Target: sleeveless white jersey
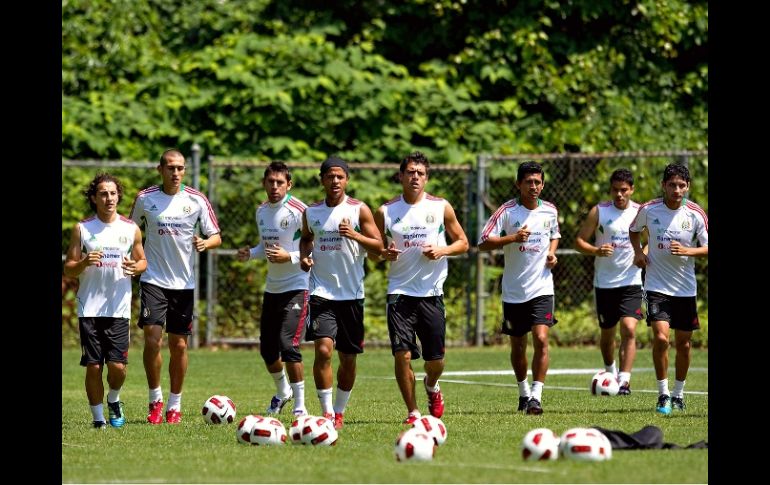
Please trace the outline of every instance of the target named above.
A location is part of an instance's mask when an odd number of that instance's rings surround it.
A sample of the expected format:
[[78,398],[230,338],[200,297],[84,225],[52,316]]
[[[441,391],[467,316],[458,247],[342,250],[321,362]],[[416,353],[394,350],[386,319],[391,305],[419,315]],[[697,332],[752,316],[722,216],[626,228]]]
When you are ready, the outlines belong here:
[[194,270],[194,253],[193,236],[196,223],[200,222],[201,233],[210,236],[220,232],[217,219],[212,207],[204,194],[183,184],[179,192],[174,195],[165,194],[160,186],[154,186],[141,191],[135,199],[130,218],[141,227],[144,225],[145,242],[144,246],[147,262],[147,270],[141,275],[140,280],[166,289],[193,289],[195,285]]
[[276,244],[291,254],[291,261],[284,263],[273,263],[269,261],[266,282],[264,291],[270,293],[281,293],[299,290],[308,290],[308,273],[301,269],[299,261],[299,246],[302,229],[302,214],[307,207],[303,202],[288,193],[281,201],[274,204],[267,202],[260,205],[256,211],[256,222],[260,238],[260,242],[254,254],[258,259],[265,259],[264,248]]
[[361,232],[359,216],[363,203],[346,195],[341,203],[334,207],[329,207],[324,200],[308,206],[305,213],[309,230],[315,235],[312,253],[314,264],[310,273],[310,294],[324,298],[336,300],[346,300],[361,299],[365,297],[364,284],[364,260],[367,252],[358,242],[340,235],[338,228],[343,219],[347,219],[357,232]]
[[666,206],[663,199],[659,198],[648,202],[641,206],[630,227],[632,232],[641,232],[646,226],[649,232],[648,257],[644,287],[646,291],[653,291],[676,297],[694,297],[697,289],[693,257],[672,255],[670,251],[671,242],[676,240],[684,247],[697,247],[696,240],[702,246],[708,246],[708,218],[701,207],[685,198],[678,209],[672,210]]
[[599,247],[604,244],[612,244],[614,251],[610,257],[594,257],[595,270],[594,275],[594,287],[599,288],[614,288],[632,285],[642,285],[641,269],[633,264],[634,252],[629,239],[629,227],[641,204],[631,201],[625,210],[618,209],[611,200],[597,204],[598,212],[598,224],[595,233],[595,246]]
[[383,204],[385,233],[387,241],[384,241],[386,247],[394,240],[397,248],[403,251],[395,262],[391,260],[388,275],[388,294],[402,294],[418,297],[443,296],[443,284],[447,276],[448,266],[446,257],[435,260],[430,260],[422,254],[422,246],[430,244],[441,246],[447,246],[444,222],[444,215],[446,200],[424,193],[423,198],[413,205],[406,203],[401,195]]
[[97,250],[103,250],[103,256],[99,264],[88,266],[79,276],[79,287],[77,295],[79,317],[98,317],[131,318],[131,279],[123,274],[122,265],[123,257],[131,255],[137,227],[134,222],[122,216],[118,216],[114,222],[106,223],[94,216],[79,222],[82,254]]
[[500,237],[516,233],[524,224],[531,232],[528,241],[521,243],[515,242],[503,245],[504,259],[504,270],[502,282],[502,301],[508,303],[523,303],[539,296],[554,294],[552,272],[545,265],[551,239],[560,239],[557,208],[549,202],[538,199],[538,205],[533,211],[519,204],[518,199],[513,199],[500,206],[490,218],[483,229],[479,244],[485,241],[491,236]]

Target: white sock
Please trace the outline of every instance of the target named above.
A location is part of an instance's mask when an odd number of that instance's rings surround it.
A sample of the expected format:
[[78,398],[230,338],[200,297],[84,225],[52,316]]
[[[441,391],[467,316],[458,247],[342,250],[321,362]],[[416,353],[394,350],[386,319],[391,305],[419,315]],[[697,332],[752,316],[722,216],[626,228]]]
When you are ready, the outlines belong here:
[[436,382],[435,386],[433,387],[432,388],[427,385],[427,375],[426,378],[424,380],[424,384],[427,391],[435,393],[436,392],[440,391],[440,388],[438,380]]
[[172,392],[169,395],[169,400],[167,408],[167,411],[172,410],[181,411],[181,403],[182,393],[176,394]]
[[304,380],[294,383],[290,383],[290,387],[295,401],[294,405],[294,409],[296,410],[305,408],[304,399]]
[[327,389],[318,389],[317,394],[321,405],[321,409],[323,414],[333,414],[332,396],[333,388],[329,388]]
[[622,384],[624,382],[631,384],[630,383],[631,373],[629,372],[619,372],[618,375],[618,382]]
[[519,392],[519,396],[522,397],[529,397],[531,396],[531,392],[529,384],[526,378],[522,381],[517,381]]
[[334,403],[333,409],[335,414],[344,414],[345,409],[350,397],[352,390],[348,391],[344,391],[337,386],[337,393],[335,398]]
[[150,403],[158,401],[163,401],[163,396],[161,387],[160,386],[154,389],[149,389],[149,401]]
[[683,397],[683,391],[685,384],[686,381],[680,381],[675,379],[675,384],[674,389],[672,393],[672,397],[676,397],[681,398]]
[[542,401],[542,393],[544,385],[544,383],[539,381],[533,381],[531,388],[531,396],[539,401]]
[[613,374],[613,376],[617,376],[618,375],[616,365],[616,361],[613,360],[612,364],[608,365],[605,365],[605,371],[609,372]]
[[89,406],[93,417],[93,421],[100,421],[105,422],[105,420],[103,412],[103,405],[104,404],[100,403],[98,404],[93,406]]
[[658,391],[659,395],[665,394],[666,395],[670,395],[669,389],[668,386],[668,379],[666,378],[661,380],[657,380]]
[[275,382],[276,390],[276,394],[279,398],[284,399],[291,396],[291,389],[288,381],[286,377],[284,369],[283,368],[280,372],[270,373],[273,378]]
[[107,402],[109,403],[113,403],[119,401],[119,397],[120,389],[115,390],[111,388],[110,387],[107,397]]

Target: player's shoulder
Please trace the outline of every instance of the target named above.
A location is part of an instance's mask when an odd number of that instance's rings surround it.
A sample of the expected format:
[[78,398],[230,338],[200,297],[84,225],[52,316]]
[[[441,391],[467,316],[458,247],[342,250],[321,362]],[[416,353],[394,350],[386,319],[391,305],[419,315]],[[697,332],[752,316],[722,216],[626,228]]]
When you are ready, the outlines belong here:
[[307,209],[308,205],[301,200],[297,198],[292,195],[289,195],[287,200],[285,206],[290,209],[302,213]]

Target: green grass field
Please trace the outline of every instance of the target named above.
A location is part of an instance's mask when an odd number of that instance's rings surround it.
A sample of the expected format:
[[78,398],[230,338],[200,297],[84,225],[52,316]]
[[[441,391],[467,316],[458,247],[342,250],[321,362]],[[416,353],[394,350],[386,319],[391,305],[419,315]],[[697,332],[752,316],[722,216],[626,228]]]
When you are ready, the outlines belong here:
[[[684,446],[708,438],[708,351],[695,349],[685,391],[687,412],[665,417],[656,415],[654,408],[657,396],[650,349],[641,349],[637,355],[630,397],[593,397],[588,390],[589,374],[549,374],[543,396],[544,415],[535,417],[514,412],[518,395],[513,375],[445,375],[441,382],[447,406],[443,419],[448,429],[448,441],[437,449],[433,462],[396,463],[392,448],[406,414],[393,374],[392,358],[388,349],[368,349],[359,359],[357,380],[336,447],[314,448],[300,446],[262,447],[239,445],[235,437],[235,425],[207,426],[199,414],[203,403],[211,394],[227,394],[237,405],[237,420],[248,414],[262,414],[275,390],[257,350],[192,351],[184,392],[182,425],[147,425],[147,392],[140,347],[131,348],[128,377],[121,393],[128,421],[122,429],[93,430],[84,389],[78,350],[62,350],[62,482],[227,483],[708,483],[708,450],[670,450],[614,451],[611,461],[595,463],[560,460],[552,462],[523,462],[519,445],[527,430],[547,426],[559,435],[569,427],[599,426],[631,433],[650,423],[663,429],[665,441]],[[510,370],[508,348],[448,348],[446,372]],[[601,357],[597,348],[551,348],[551,370],[572,368],[599,371]],[[302,349],[306,362],[306,403],[310,414],[321,414],[312,377],[312,348]],[[168,353],[164,352],[163,389],[166,400],[169,390],[167,371]],[[423,413],[427,413],[426,399],[418,383],[419,404]],[[289,405],[279,417],[289,429],[290,421]],[[416,361],[415,370],[422,373],[422,361]],[[668,375],[673,387],[673,368]]]

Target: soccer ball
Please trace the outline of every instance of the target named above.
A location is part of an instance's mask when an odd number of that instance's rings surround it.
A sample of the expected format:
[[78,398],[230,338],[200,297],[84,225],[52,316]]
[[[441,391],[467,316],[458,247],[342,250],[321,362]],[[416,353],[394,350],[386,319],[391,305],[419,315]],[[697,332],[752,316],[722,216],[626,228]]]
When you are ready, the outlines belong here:
[[297,444],[296,435],[297,431],[300,437],[299,442],[314,446],[334,446],[338,438],[338,433],[334,426],[333,422],[325,417],[313,416],[308,415],[300,418],[292,424],[290,430],[292,442]]
[[559,455],[559,446],[560,440],[553,431],[547,428],[537,428],[528,432],[524,437],[522,441],[522,456],[524,460],[532,461],[541,460],[556,460]]
[[400,462],[413,460],[414,461],[429,461],[433,459],[437,445],[434,443],[434,438],[414,427],[400,433],[395,443],[394,452],[396,460]]
[[286,430],[283,424],[278,420],[274,418],[260,416],[256,416],[249,437],[251,445],[283,445],[287,438]]
[[253,428],[256,423],[259,416],[252,415],[248,415],[239,422],[235,432],[236,436],[238,442],[242,444],[251,444],[251,435]]
[[603,395],[614,396],[618,394],[619,388],[619,384],[614,375],[610,372],[604,371],[600,371],[593,376],[591,380],[590,388],[592,395]]
[[423,416],[415,421],[412,425],[413,427],[433,438],[435,444],[440,446],[440,445],[444,444],[447,438],[447,429],[442,420],[431,415]]
[[305,421],[309,418],[315,418],[312,416],[304,415],[296,418],[292,423],[288,432],[288,436],[292,444],[304,445],[310,443],[306,440],[303,440],[303,430],[305,426]]
[[202,409],[202,414],[205,421],[209,424],[233,423],[236,415],[236,407],[234,403],[229,397],[222,395],[213,395],[204,402]]
[[569,459],[581,461],[602,461],[609,460],[612,456],[612,447],[607,437],[597,430],[592,428],[570,428],[562,434],[559,446],[560,453],[564,456]]

